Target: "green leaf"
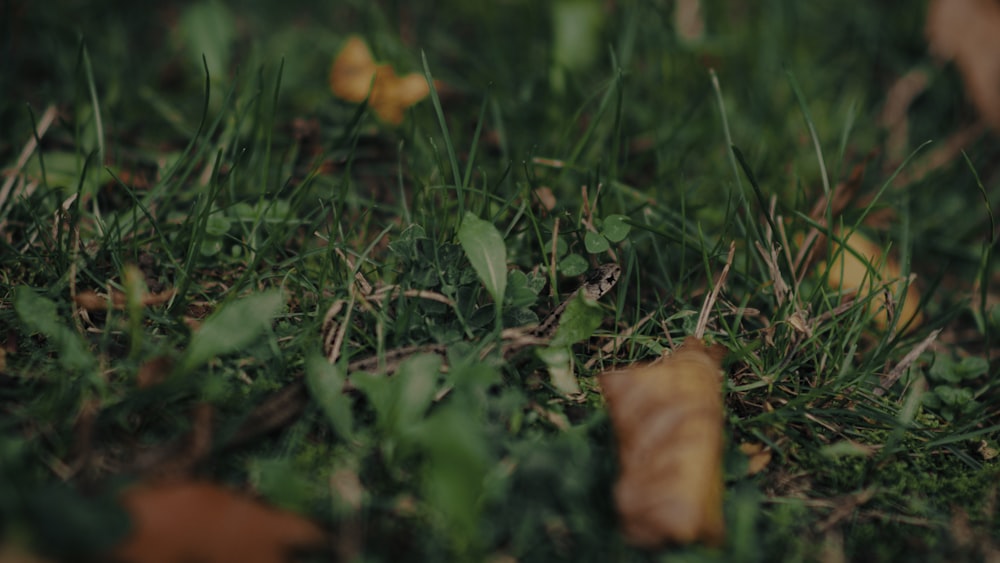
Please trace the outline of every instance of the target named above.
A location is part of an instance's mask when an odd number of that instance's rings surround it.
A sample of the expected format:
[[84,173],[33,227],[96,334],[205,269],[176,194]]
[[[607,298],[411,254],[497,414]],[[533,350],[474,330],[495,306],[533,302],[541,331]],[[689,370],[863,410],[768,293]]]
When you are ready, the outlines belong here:
[[256,492],[262,495],[271,503],[283,509],[305,512],[314,500],[318,492],[313,484],[295,466],[288,458],[276,458],[274,459],[259,459],[252,462],[250,468],[250,477]]
[[209,257],[214,256],[223,250],[223,242],[221,239],[212,237],[206,237],[201,242],[199,246],[199,251],[202,256]]
[[618,243],[625,239],[628,235],[631,229],[631,225],[627,222],[628,218],[624,215],[614,214],[605,218],[601,231],[601,234],[613,243]]
[[582,292],[569,302],[559,322],[558,329],[551,342],[551,346],[568,346],[590,337],[603,320],[603,312],[597,302],[586,298]]
[[272,319],[279,311],[283,305],[284,299],[280,291],[270,291],[247,297],[229,304],[208,318],[194,335],[180,366],[180,371],[191,371],[215,357],[240,350],[248,345],[265,332],[270,325]]
[[227,233],[231,227],[231,223],[229,219],[223,215],[219,214],[213,214],[207,219],[205,231],[209,236],[219,237]]
[[[541,289],[544,285],[544,278],[530,278],[523,272],[519,270],[511,270],[508,275],[507,292],[505,306],[510,307],[526,307],[534,304]],[[543,284],[536,283],[535,279],[543,281]]]
[[[85,159],[79,152],[57,151],[46,151],[44,158],[45,179],[52,188],[63,188],[69,191],[75,191],[82,180],[82,192],[86,194],[96,193],[102,181],[108,177],[104,168],[91,161],[90,166],[85,166]],[[42,169],[40,160],[34,157],[25,166],[25,172],[33,178],[42,178]],[[86,176],[80,176],[85,172]]]
[[608,240],[603,236],[597,233],[590,231],[588,231],[585,235],[584,239],[585,247],[588,253],[595,254],[607,251],[610,247]]
[[458,232],[458,239],[473,268],[498,306],[503,303],[507,280],[506,261],[506,248],[501,234],[492,223],[480,219],[470,212],[466,212]]
[[940,382],[957,383],[961,378],[955,372],[955,366],[953,360],[947,354],[937,353],[935,355],[934,362],[928,371],[928,375],[934,382]]
[[546,365],[552,385],[561,393],[565,395],[573,395],[582,392],[574,373],[574,358],[571,350],[568,345],[535,349],[536,354]]
[[224,80],[228,73],[232,47],[236,37],[236,24],[232,12],[221,2],[214,0],[192,4],[182,12],[177,25],[177,33],[182,45],[186,50],[197,68],[201,68],[203,55],[207,64],[211,80],[218,82]]
[[604,21],[600,3],[590,0],[558,0],[552,4],[553,46],[553,56],[555,63],[567,69],[574,70],[585,68],[593,63],[601,47],[601,29]]
[[951,407],[963,407],[974,400],[974,394],[970,389],[947,386],[940,386],[934,389],[934,392],[941,401],[943,405]]
[[975,379],[988,373],[989,367],[989,363],[984,357],[976,356],[969,356],[964,358],[955,366],[955,370],[962,379]]
[[[567,243],[565,238],[562,237],[556,240],[555,251],[556,256],[560,258],[565,256],[569,249],[568,243]],[[552,248],[550,241],[545,248],[550,249]]]
[[57,351],[58,361],[63,368],[70,371],[81,371],[90,370],[96,367],[96,360],[90,352],[81,336],[59,320],[56,303],[40,295],[27,286],[20,286],[15,289],[14,300],[14,308],[23,324],[31,330],[42,334],[49,339]]
[[536,349],[536,354],[546,364],[553,386],[560,392],[566,395],[581,393],[574,371],[574,358],[570,348],[572,344],[590,337],[603,320],[603,312],[595,301],[588,299],[581,293],[567,304],[556,333],[549,347]]
[[577,276],[586,272],[589,267],[587,260],[578,254],[571,254],[560,261],[558,265],[558,268],[561,273],[566,276]]
[[322,357],[314,354],[306,362],[306,381],[310,394],[320,407],[335,432],[343,439],[349,439],[353,433],[353,427],[352,404],[350,399],[344,392],[345,375],[340,367],[329,363]]
[[439,355],[427,353],[414,355],[401,364],[396,374],[389,378],[383,375],[356,373],[351,375],[352,381],[366,396],[375,408],[378,427],[397,440],[403,442],[409,441],[409,432],[421,420],[430,405],[437,390],[437,382],[443,360]]
[[435,412],[415,430],[415,437],[426,459],[423,465],[422,495],[433,512],[442,532],[448,535],[458,560],[482,560],[476,553],[483,547],[480,531],[483,490],[489,469],[495,462],[487,446],[489,439],[484,433],[476,411],[461,403],[451,402]]

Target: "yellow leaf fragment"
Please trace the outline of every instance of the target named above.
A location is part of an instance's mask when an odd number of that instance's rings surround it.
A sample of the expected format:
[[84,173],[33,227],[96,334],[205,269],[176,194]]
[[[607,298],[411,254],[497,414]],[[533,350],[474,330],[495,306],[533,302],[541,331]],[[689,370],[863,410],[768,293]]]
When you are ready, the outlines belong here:
[[368,47],[360,37],[350,36],[333,62],[329,79],[331,90],[335,96],[350,102],[361,102],[367,98],[376,72],[376,65],[373,57]]
[[423,75],[413,73],[403,76],[398,76],[390,65],[376,63],[368,46],[360,37],[351,36],[333,62],[329,77],[329,82],[332,93],[345,101],[359,103],[367,99],[370,107],[382,121],[395,125],[402,123],[405,110],[425,98],[431,91]]
[[770,463],[772,456],[771,450],[762,444],[754,442],[748,442],[740,445],[739,448],[742,453],[748,457],[748,464],[747,475],[754,475],[762,471]]
[[725,540],[722,507],[723,481],[722,475],[723,415],[720,364],[724,350],[719,346],[707,347],[700,339],[688,338],[682,347],[668,357],[648,365],[601,374],[599,379],[618,442],[620,474],[614,489],[615,503],[621,519],[622,532],[631,544],[652,549],[667,542],[686,543],[700,541],[717,546]]
[[[873,321],[879,330],[885,330],[890,326],[891,314],[900,316],[895,329],[910,331],[922,324],[923,316],[919,308],[920,297],[915,285],[909,285],[902,303],[893,303],[903,286],[899,267],[892,258],[884,255],[881,248],[858,231],[848,233],[845,238],[840,230],[835,230],[835,239],[832,243],[832,258],[824,272],[822,265],[820,273],[827,275],[827,283],[832,289],[849,293],[855,293],[858,299],[865,299],[871,296],[868,307],[870,311],[874,311]],[[843,246],[837,239],[842,240]]]

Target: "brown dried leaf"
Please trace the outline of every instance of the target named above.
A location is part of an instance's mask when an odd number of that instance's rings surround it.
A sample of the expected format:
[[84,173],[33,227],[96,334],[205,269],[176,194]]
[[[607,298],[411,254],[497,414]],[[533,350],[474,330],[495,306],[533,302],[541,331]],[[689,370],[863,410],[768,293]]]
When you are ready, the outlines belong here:
[[[74,300],[78,306],[90,312],[99,311],[103,311],[108,309],[108,299],[106,295],[100,294],[92,290],[85,290],[78,293],[74,298]],[[141,304],[146,307],[164,304],[174,296],[176,290],[171,289],[156,293],[143,293],[141,300]],[[125,293],[114,289],[111,294],[111,304],[114,309],[121,310],[125,308],[127,300]]]
[[142,389],[151,387],[165,381],[170,374],[174,366],[173,358],[163,355],[148,360],[141,365],[138,370],[136,380],[136,384],[138,388]]
[[107,309],[107,298],[98,294],[92,290],[85,290],[77,293],[77,294],[74,298],[75,303],[80,307],[88,311],[102,311]]
[[[891,304],[887,298],[887,294],[894,296],[899,292],[902,283],[900,269],[892,257],[884,256],[881,248],[858,231],[850,232],[845,238],[840,230],[835,230],[836,237],[844,241],[842,245],[834,240],[832,244],[832,259],[826,271],[828,285],[838,291],[855,293],[860,300],[876,293],[869,303],[869,309],[875,311],[873,321],[879,330],[886,330],[890,323],[890,313],[900,316],[895,330],[912,331],[922,323],[923,315],[919,309],[920,297],[915,285],[909,284],[903,304]],[[821,265],[820,269],[821,275],[825,267]]]
[[943,59],[953,60],[961,72],[967,93],[982,117],[996,130],[1000,130],[1000,4],[995,0],[933,0],[928,7],[926,26],[926,33],[932,52]]
[[199,561],[205,563],[235,562],[278,563],[288,561],[292,549],[319,549],[325,545],[325,533],[313,523],[295,514],[270,508],[213,484],[201,482],[177,482],[172,484],[140,485],[127,490],[122,498],[122,503],[133,519],[133,532],[114,552],[114,559],[136,563],[174,563],[180,561]]
[[704,12],[701,0],[677,0],[674,5],[673,22],[675,31],[678,37],[683,41],[687,43],[694,43],[704,39],[705,33],[705,27]]
[[330,88],[334,95],[347,101],[358,103],[368,99],[369,105],[381,120],[396,126],[402,122],[405,110],[423,99],[429,94],[430,89],[424,77],[420,74],[412,73],[405,76],[397,76],[391,65],[377,65],[368,46],[360,37],[351,36],[333,62],[329,78]]
[[754,475],[760,472],[770,463],[772,456],[771,450],[760,443],[748,443],[740,444],[739,448],[742,453],[748,457],[748,464],[747,475]]
[[724,539],[722,507],[722,427],[723,419],[720,364],[724,350],[719,346],[708,347],[699,339],[689,337],[676,352],[658,362],[621,371],[601,374],[599,378],[618,441],[620,474],[614,490],[615,503],[621,518],[622,531],[630,543],[649,549],[668,542],[688,543],[700,540],[713,545],[721,544]]
[[557,206],[557,200],[551,188],[546,186],[542,186],[535,189],[534,194],[544,210],[550,212]]

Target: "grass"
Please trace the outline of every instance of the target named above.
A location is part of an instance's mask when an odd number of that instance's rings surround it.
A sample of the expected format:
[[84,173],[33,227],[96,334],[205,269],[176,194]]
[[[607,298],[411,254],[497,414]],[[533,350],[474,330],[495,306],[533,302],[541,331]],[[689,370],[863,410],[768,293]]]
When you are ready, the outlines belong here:
[[[933,65],[922,40],[922,10],[910,5],[859,5],[850,10],[793,2],[747,2],[705,1],[707,36],[691,45],[674,34],[671,4],[585,2],[406,5],[392,2],[266,3],[185,2],[150,10],[110,1],[44,10],[32,3],[5,3],[0,148],[0,324],[3,328],[0,534],[54,558],[73,558],[112,546],[126,530],[112,496],[122,484],[153,475],[195,475],[249,490],[338,531],[340,554],[366,560],[685,560],[696,561],[979,560],[997,555],[997,488],[998,392],[991,376],[997,319],[993,263],[996,139],[981,133],[943,165],[915,174],[944,139],[974,119],[953,69]],[[726,346],[726,546],[676,547],[653,553],[630,549],[618,535],[610,489],[615,477],[615,445],[593,376],[604,369],[654,357],[689,335],[732,242],[737,252],[706,336]],[[875,330],[863,299],[847,305],[814,265],[796,270],[783,250],[815,225],[858,227],[899,257],[903,273],[915,272],[926,322],[907,334]],[[555,390],[530,352],[506,363],[478,351],[499,338],[498,328],[534,323],[571,291],[587,266],[612,261],[623,266],[622,281],[602,302],[602,324],[588,344],[573,348],[585,401],[568,401]],[[366,108],[333,100],[325,80],[339,43],[354,32],[366,37],[378,59],[440,81],[434,99],[415,106],[399,128],[380,124]],[[470,269],[461,219],[466,211],[497,226],[509,270],[505,292]],[[878,117],[892,81],[913,69],[929,73],[929,85],[909,108],[907,150],[891,155]],[[345,372],[350,360],[426,344],[448,344],[450,370],[436,378],[438,356],[414,356],[390,378]],[[321,335],[327,310],[339,302],[350,315],[337,365],[322,360]],[[310,397],[269,418],[259,409],[302,380]],[[847,209],[810,214],[826,193],[849,183],[857,192]],[[935,330],[942,330],[882,396],[877,383]],[[766,443],[773,456],[765,469],[749,476],[742,442]],[[86,311],[74,295],[123,293],[122,307]],[[553,31],[573,16],[582,19],[583,38]],[[190,435],[210,437],[208,448],[170,449]],[[360,506],[346,501],[344,482],[361,484]],[[628,331],[624,345],[612,352],[598,348]],[[145,291],[167,296],[162,304],[143,305]],[[357,393],[335,393],[348,375]],[[401,288],[373,296],[363,286]]]

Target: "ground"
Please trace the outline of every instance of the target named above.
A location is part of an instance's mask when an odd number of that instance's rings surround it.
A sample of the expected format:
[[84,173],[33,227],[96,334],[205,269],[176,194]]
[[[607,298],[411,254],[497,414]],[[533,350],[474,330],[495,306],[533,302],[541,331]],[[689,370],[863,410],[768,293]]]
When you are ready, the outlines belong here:
[[[992,257],[1000,144],[963,68],[934,57],[928,44],[924,3],[818,4],[776,0],[468,2],[169,2],[155,7],[103,0],[1,3],[0,234],[0,533],[4,542],[51,560],[97,559],[122,545],[136,525],[118,501],[138,483],[207,483],[288,511],[326,533],[325,549],[348,561],[410,560],[971,561],[1000,558],[996,460],[1000,427],[993,347],[1000,318]],[[654,359],[696,335],[722,347],[724,541],[636,549],[622,536],[613,493],[620,451],[596,375]],[[618,282],[594,302],[568,305],[557,334],[514,330],[546,319],[603,263],[621,266]],[[371,95],[352,96],[336,85],[335,57],[354,39],[369,50]],[[855,232],[876,249],[862,252]]]

